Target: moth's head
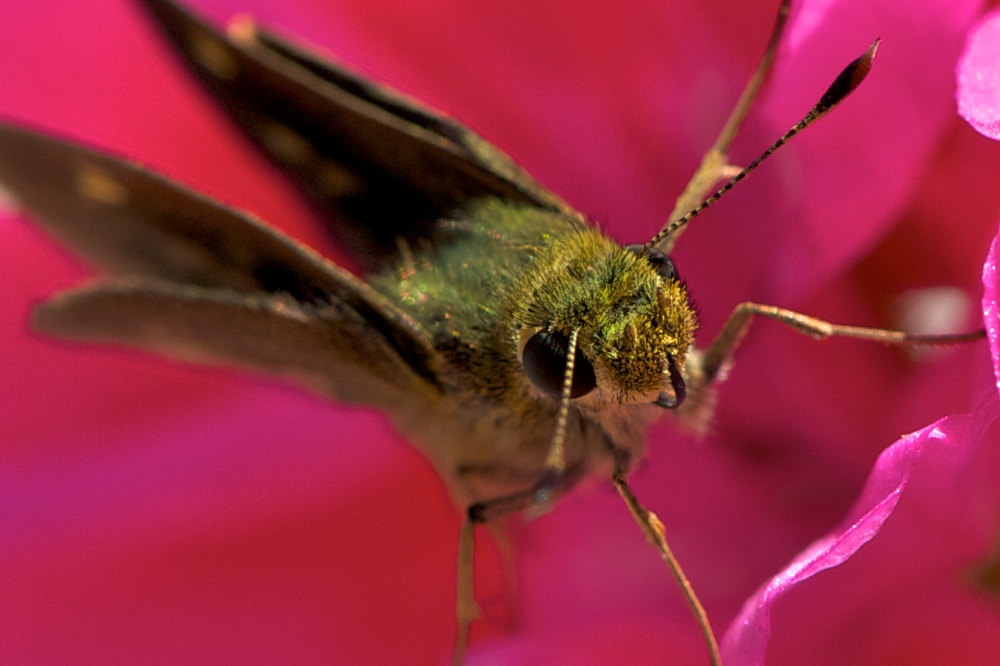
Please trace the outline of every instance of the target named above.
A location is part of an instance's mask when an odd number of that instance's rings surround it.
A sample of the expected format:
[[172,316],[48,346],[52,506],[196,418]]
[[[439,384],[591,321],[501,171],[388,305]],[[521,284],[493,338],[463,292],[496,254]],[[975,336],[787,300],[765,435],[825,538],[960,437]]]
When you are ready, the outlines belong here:
[[685,397],[684,364],[698,324],[694,307],[670,257],[656,250],[643,252],[642,246],[623,247],[605,239],[603,243],[582,244],[577,253],[565,258],[564,268],[538,287],[534,321],[519,330],[519,357],[527,377],[537,391],[559,399],[566,382],[568,352],[574,332],[576,339],[569,398],[620,403],[655,402],[670,409],[678,406]]

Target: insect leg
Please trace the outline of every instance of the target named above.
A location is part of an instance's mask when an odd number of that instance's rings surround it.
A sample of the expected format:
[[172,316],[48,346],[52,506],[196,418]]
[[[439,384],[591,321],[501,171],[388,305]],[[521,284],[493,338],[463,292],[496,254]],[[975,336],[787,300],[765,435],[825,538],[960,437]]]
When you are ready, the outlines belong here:
[[955,334],[917,334],[891,330],[833,324],[817,318],[782,308],[749,302],[743,302],[736,307],[723,327],[703,356],[702,365],[705,385],[711,383],[724,367],[728,365],[753,319],[757,315],[776,320],[789,326],[801,333],[818,340],[830,337],[843,337],[902,345],[948,345],[975,341],[985,336],[984,330]]
[[681,588],[683,594],[692,611],[704,639],[712,666],[721,666],[721,661],[718,644],[706,612],[689,580],[668,545],[663,524],[654,513],[643,507],[628,482],[629,452],[614,448],[615,466],[612,481],[649,543],[657,549]]
[[473,575],[474,571],[474,538],[476,526],[490,522],[507,515],[520,512],[550,501],[573,485],[581,475],[581,468],[571,467],[561,474],[548,473],[530,489],[479,502],[469,507],[460,533],[458,559],[457,608],[458,629],[453,660],[453,665],[458,666],[463,662],[469,639],[469,629],[472,622],[480,617],[480,610],[475,599]]

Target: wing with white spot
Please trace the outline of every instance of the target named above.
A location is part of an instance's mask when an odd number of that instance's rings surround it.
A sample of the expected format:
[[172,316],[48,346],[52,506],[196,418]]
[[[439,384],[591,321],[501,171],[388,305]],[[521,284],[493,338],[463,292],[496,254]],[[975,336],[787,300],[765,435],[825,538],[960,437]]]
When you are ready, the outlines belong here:
[[494,197],[574,214],[568,205],[529,176],[505,154],[461,124],[399,94],[322,59],[245,20],[233,24],[227,35],[169,0],[141,0],[164,33],[202,83],[241,128],[276,164],[286,171],[329,222],[332,233],[370,269],[381,268],[396,255],[399,237],[412,241],[431,237],[433,223],[479,197]]

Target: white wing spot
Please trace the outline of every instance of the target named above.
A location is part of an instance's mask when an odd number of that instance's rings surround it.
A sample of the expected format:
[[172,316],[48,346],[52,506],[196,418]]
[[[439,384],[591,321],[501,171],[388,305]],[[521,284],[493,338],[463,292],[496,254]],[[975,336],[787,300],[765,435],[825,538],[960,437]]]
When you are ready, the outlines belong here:
[[19,212],[20,208],[18,202],[13,193],[6,189],[0,183],[0,214],[5,215],[13,215]]
[[227,35],[235,42],[240,43],[247,47],[251,47],[256,46],[258,42],[256,24],[251,16],[240,14],[233,18],[226,28]]
[[300,165],[306,162],[312,155],[312,149],[308,142],[299,134],[285,126],[276,123],[272,123],[262,130],[261,138],[268,150],[275,155],[285,161],[295,165]]
[[94,164],[84,163],[77,168],[76,174],[76,189],[84,197],[91,200],[114,206],[119,206],[125,203],[129,197],[128,189],[113,177],[104,169]]
[[189,42],[192,55],[197,62],[219,79],[228,80],[233,78],[237,69],[237,62],[225,45],[216,40],[210,35],[198,31],[190,33]]
[[317,175],[318,183],[328,194],[334,197],[341,197],[361,193],[364,189],[364,183],[359,177],[343,166],[330,160],[324,160],[319,167]]
[[268,151],[285,163],[297,168],[302,168],[312,173],[316,184],[330,196],[337,198],[359,193],[363,188],[363,183],[355,174],[337,162],[320,157],[315,151],[309,141],[297,132],[284,125],[272,121],[260,129],[259,137]]

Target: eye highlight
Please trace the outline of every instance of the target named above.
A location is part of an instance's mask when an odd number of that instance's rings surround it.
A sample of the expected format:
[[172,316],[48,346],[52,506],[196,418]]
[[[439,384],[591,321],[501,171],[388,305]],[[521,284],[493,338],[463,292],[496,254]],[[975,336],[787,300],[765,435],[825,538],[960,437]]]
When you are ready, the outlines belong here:
[[[534,334],[525,345],[522,356],[522,364],[529,379],[534,385],[547,394],[555,398],[561,397],[566,368],[567,352],[569,345],[569,336],[557,331],[542,330]],[[578,347],[574,356],[574,368],[570,393],[570,399],[579,398],[591,392],[597,384],[593,366]]]

